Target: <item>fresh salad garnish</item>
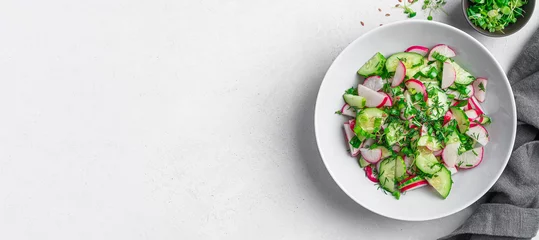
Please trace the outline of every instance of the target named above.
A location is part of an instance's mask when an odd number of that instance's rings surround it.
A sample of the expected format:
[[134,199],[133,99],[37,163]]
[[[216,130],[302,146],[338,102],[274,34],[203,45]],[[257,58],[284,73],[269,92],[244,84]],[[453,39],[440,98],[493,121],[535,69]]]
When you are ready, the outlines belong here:
[[488,79],[480,77],[476,77],[462,67],[453,59],[457,54],[450,46],[440,44],[429,48],[422,46],[411,46],[403,52],[396,53],[387,57],[378,52],[358,70],[358,74],[365,77],[363,84],[347,89],[343,95],[345,103],[336,113],[351,118],[343,125],[348,147],[352,156],[357,158],[360,167],[364,169],[368,179],[378,184],[381,189],[399,199],[402,193],[425,186],[432,186],[444,200],[449,195],[453,183],[452,176],[460,169],[467,169],[477,167],[483,159],[484,147],[489,141],[489,136],[486,126],[492,122],[480,104],[485,101]]
[[491,32],[502,31],[510,24],[516,22],[518,18],[523,16],[524,12],[522,8],[523,5],[527,4],[528,0],[470,0],[471,4],[467,11],[468,17],[473,24]]

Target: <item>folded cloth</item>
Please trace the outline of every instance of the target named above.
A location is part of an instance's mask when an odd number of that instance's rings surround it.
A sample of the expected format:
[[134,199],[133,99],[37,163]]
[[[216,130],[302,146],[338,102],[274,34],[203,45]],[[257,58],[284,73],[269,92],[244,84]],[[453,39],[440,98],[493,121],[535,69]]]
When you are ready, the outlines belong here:
[[508,75],[514,94],[516,103],[518,124],[515,145],[510,159],[506,168],[500,178],[489,192],[490,196],[486,202],[481,204],[478,208],[466,222],[452,233],[440,240],[489,240],[530,239],[536,235],[539,229],[539,142],[537,138],[539,131],[539,31],[537,31],[526,46],[515,65],[510,71]]

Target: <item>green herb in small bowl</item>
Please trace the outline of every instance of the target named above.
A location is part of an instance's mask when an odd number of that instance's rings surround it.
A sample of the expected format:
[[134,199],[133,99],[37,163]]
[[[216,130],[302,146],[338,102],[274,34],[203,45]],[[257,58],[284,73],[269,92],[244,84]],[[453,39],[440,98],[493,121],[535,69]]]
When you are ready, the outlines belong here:
[[516,32],[522,28],[529,20],[533,12],[535,5],[535,0],[463,0],[463,10],[466,16],[467,20],[475,30],[487,36],[498,37],[506,36]]

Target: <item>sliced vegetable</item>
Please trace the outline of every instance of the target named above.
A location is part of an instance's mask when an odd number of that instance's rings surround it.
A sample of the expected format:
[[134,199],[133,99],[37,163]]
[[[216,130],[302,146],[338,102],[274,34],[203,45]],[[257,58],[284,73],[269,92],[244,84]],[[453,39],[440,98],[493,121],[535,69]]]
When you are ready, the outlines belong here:
[[431,177],[425,177],[425,178],[428,182],[441,196],[441,197],[445,199],[449,194],[451,190],[453,181],[452,180],[451,173],[448,169],[443,166],[442,166],[440,171],[435,174]]
[[457,122],[457,124],[458,128],[461,133],[465,133],[468,130],[470,123],[468,118],[462,109],[455,107],[451,107],[450,109],[453,115],[453,116]]
[[[385,95],[368,88],[360,84],[359,86],[358,84],[358,95],[364,98],[366,102],[364,106],[367,107],[382,107],[385,103],[387,100]],[[353,105],[347,102],[349,104],[353,107]]]
[[395,184],[395,158],[388,158],[384,160],[383,159],[380,163],[379,170],[379,179],[381,187],[385,190],[391,193],[395,192],[397,190]]
[[382,152],[381,149],[371,149],[361,148],[360,151],[363,158],[364,159],[368,162],[372,164],[375,164],[380,161],[382,156]]
[[484,147],[478,147],[463,153],[458,157],[457,161],[457,166],[458,168],[467,169],[473,168],[477,166],[482,162],[484,154]]
[[369,180],[375,183],[377,183],[379,182],[377,173],[375,171],[372,166],[373,165],[369,165],[364,168],[365,172],[366,175]]
[[378,52],[370,59],[358,70],[358,74],[367,77],[375,75],[379,75],[383,73],[383,70],[386,62],[386,58],[380,53]]
[[358,146],[356,147],[353,146],[351,142],[354,137],[356,137],[357,140],[357,138],[353,131],[352,132],[348,123],[345,123],[344,125],[344,129],[346,138],[350,151],[351,155],[354,157],[358,156],[360,152]]
[[358,108],[364,108],[366,104],[366,98],[362,96],[358,96],[350,94],[344,94],[343,97],[345,102],[350,106]]
[[426,89],[426,88],[422,82],[418,80],[414,79],[410,79],[405,82],[405,84],[408,90],[413,89],[416,91],[414,92],[422,93],[424,97],[424,101],[427,101],[428,97],[428,95]]
[[404,179],[404,178],[406,174],[406,166],[404,161],[402,157],[401,156],[397,156],[395,160],[396,167],[395,170],[395,179],[398,181]]
[[474,94],[475,98],[481,103],[485,101],[487,85],[488,82],[486,78],[478,78],[473,82]]
[[442,168],[441,165],[436,158],[432,153],[428,153],[426,154],[417,154],[415,157],[415,164],[418,169],[423,173],[430,176],[433,175],[438,172]]
[[444,44],[440,44],[433,47],[430,52],[428,58],[429,61],[434,61],[438,60],[442,62],[444,62],[447,58],[451,58],[456,56],[456,54],[454,50],[448,46]]
[[374,91],[379,91],[383,88],[384,82],[384,80],[379,76],[372,76],[367,78],[366,78],[363,84],[365,87],[369,88]]
[[419,54],[423,56],[426,56],[428,54],[429,50],[427,47],[421,46],[412,46],[405,50],[405,52],[411,52]]
[[406,75],[406,68],[403,62],[399,60],[396,69],[395,74],[393,78],[391,86],[394,87],[399,86],[403,81]]
[[341,114],[345,116],[354,117],[356,117],[356,113],[357,114],[354,108],[352,108],[349,104],[345,103],[341,109]]
[[445,89],[452,85],[455,82],[456,78],[456,71],[454,67],[451,62],[451,61],[446,60],[443,65],[443,72],[441,86],[442,89]]
[[483,146],[487,146],[485,145],[488,144],[489,140],[489,136],[488,132],[485,127],[484,127],[481,125],[477,125],[472,127],[471,127],[466,131],[466,135],[470,136],[471,138],[475,140]]
[[405,66],[407,70],[413,69],[423,65],[425,62],[424,57],[419,54],[410,52],[400,52],[402,53],[397,53],[392,55],[387,59],[386,64],[386,68],[388,72],[395,72],[397,68],[398,64],[399,61],[403,63]]
[[361,110],[356,119],[356,125],[353,131],[360,136],[362,131],[372,134],[375,130],[378,131],[383,124],[388,115],[387,113],[379,109],[375,108],[366,108]]
[[455,167],[457,163],[457,159],[459,154],[460,142],[454,142],[456,143],[451,143],[446,145],[442,152],[442,158],[446,166],[451,167]]

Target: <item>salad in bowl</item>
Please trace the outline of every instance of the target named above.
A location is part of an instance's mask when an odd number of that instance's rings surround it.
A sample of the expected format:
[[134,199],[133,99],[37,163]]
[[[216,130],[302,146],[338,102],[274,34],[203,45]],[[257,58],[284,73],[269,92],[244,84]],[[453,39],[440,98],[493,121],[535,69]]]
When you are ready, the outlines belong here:
[[455,61],[456,52],[452,47],[445,44],[438,44],[430,48],[423,46],[411,46],[403,51],[388,55],[378,52],[363,65],[359,69],[357,73],[364,78],[364,82],[345,90],[343,95],[344,105],[335,113],[348,117],[343,122],[344,134],[351,157],[355,157],[368,179],[375,183],[383,191],[399,199],[403,193],[422,187],[432,187],[444,200],[450,194],[453,184],[452,176],[461,170],[471,169],[481,164],[486,146],[489,142],[488,126],[493,121],[487,114],[481,105],[485,100],[488,80],[482,77],[474,76]]

